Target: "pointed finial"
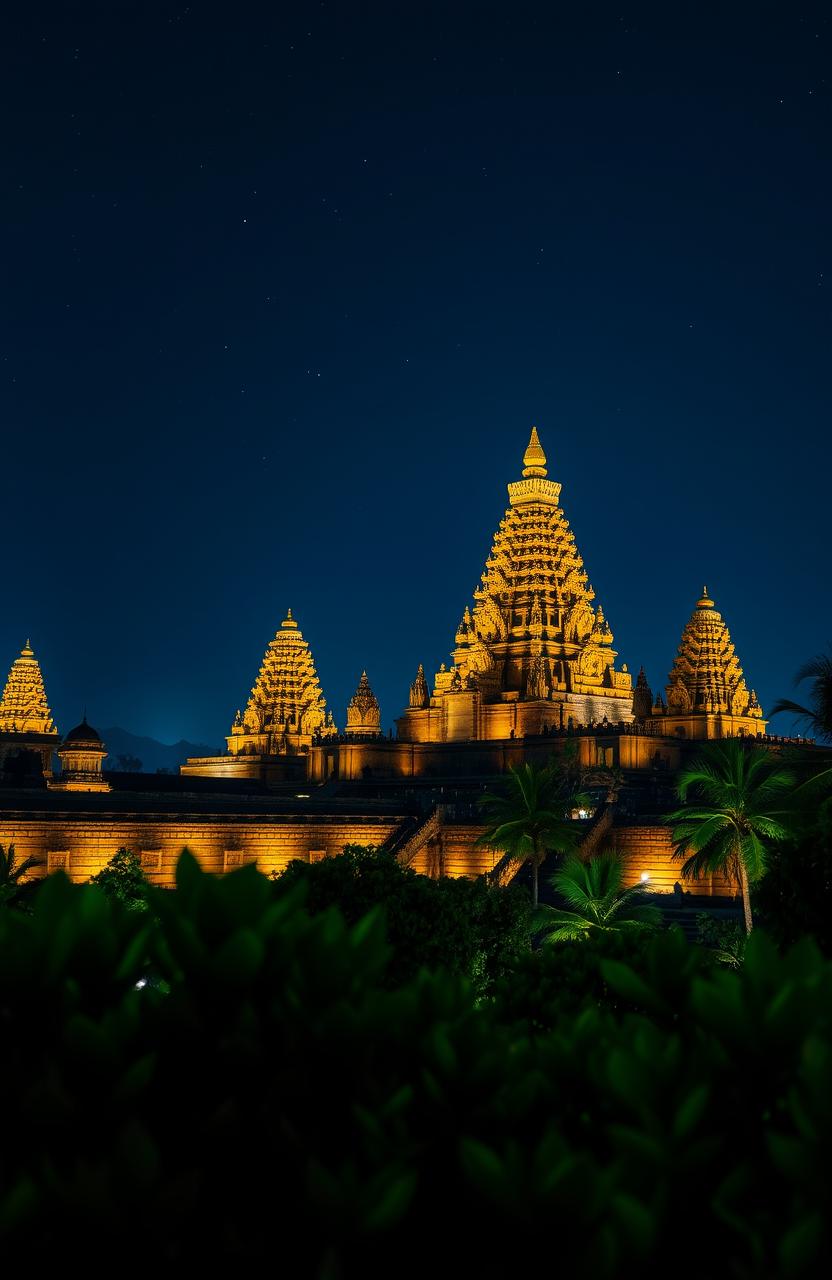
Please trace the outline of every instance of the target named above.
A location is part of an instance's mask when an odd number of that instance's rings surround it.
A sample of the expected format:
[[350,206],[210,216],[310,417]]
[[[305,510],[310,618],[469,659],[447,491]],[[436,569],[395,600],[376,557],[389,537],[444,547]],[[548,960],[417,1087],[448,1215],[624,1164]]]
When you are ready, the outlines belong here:
[[702,595],[697,602],[697,608],[713,608],[715,602],[708,595],[707,587],[703,585]]
[[522,474],[525,479],[533,476],[547,477],[546,457],[539,440],[537,429],[534,425],[531,431],[529,442],[523,457],[524,468]]
[[281,625],[283,629],[297,629],[297,624],[293,617],[291,609],[289,607],[286,618]]
[[29,657],[33,656],[33,651],[30,644],[30,640],[28,637],[24,646],[21,651],[21,656],[25,657]]

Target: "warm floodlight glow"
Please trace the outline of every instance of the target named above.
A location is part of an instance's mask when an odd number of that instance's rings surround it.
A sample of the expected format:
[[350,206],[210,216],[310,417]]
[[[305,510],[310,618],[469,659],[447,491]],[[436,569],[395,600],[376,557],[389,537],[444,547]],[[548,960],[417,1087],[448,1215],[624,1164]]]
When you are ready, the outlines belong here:
[[643,871],[640,878],[643,883],[649,881],[649,873]]

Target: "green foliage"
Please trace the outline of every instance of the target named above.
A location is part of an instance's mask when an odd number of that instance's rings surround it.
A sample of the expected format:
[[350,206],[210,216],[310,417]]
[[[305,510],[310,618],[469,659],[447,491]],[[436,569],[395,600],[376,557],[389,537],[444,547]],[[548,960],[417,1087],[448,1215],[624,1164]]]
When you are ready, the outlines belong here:
[[696,917],[697,929],[697,942],[702,946],[707,948],[718,962],[732,968],[739,968],[743,962],[747,939],[747,935],[740,923],[734,920],[721,920],[706,912],[699,912]]
[[793,841],[780,845],[770,857],[767,872],[755,891],[755,909],[763,926],[780,946],[791,946],[807,935],[812,936],[825,954],[832,957],[832,815],[828,801],[818,805],[813,820],[807,821]]
[[577,798],[572,795],[570,775],[555,767],[542,767],[527,762],[520,766],[512,766],[505,777],[502,792],[484,795],[480,802],[488,826],[478,843],[502,851],[506,860],[531,863],[533,880],[533,903],[538,904],[538,870],[549,852],[567,853],[577,846],[578,832],[567,814]]
[[145,909],[147,904],[147,895],[148,883],[142,870],[140,856],[122,846],[114,855],[100,872],[90,878],[90,883],[97,886],[109,897],[117,899],[132,909]]
[[799,685],[805,681],[809,682],[809,693],[808,706],[786,699],[777,700],[770,713],[772,717],[781,713],[789,713],[802,723],[808,732],[822,739],[832,742],[832,652],[825,654],[819,654],[804,663],[795,676],[795,684]]
[[21,860],[17,859],[14,845],[10,844],[7,850],[0,844],[0,907],[11,907],[21,910],[28,910],[31,897],[38,882],[24,879],[32,869],[43,864],[42,860],[32,857]]
[[385,980],[389,986],[398,986],[416,976],[421,968],[443,967],[471,979],[479,993],[487,993],[494,981],[510,968],[518,952],[528,948],[532,913],[526,895],[519,887],[492,887],[481,878],[474,880],[444,878],[434,881],[400,865],[393,856],[371,847],[347,846],[341,855],[311,864],[294,861],[274,882],[281,895],[304,885],[306,908],[314,915],[335,905],[350,925],[358,922],[374,909],[383,910],[390,947]]
[[[674,929],[647,939],[607,935],[600,948],[555,946],[519,962],[517,978],[501,980],[494,1000],[478,1003],[468,982],[446,972],[422,973],[396,990],[388,986],[389,951],[379,910],[352,926],[333,908],[311,916],[302,906],[312,882],[278,890],[251,867],[215,880],[186,853],[179,862],[177,894],[151,890],[155,912],[133,913],[95,887],[72,887],[61,873],[46,881],[35,896],[33,915],[0,911],[0,1007],[3,1011],[5,1071],[14,1083],[15,1105],[6,1111],[0,1165],[0,1237],[7,1262],[24,1254],[29,1268],[68,1263],[129,1250],[131,1268],[273,1261],[279,1253],[298,1278],[399,1274],[534,1274],[543,1240],[557,1243],[559,1273],[605,1278],[672,1267],[683,1234],[685,1274],[712,1274],[778,1280],[807,1274],[830,1246],[832,967],[808,942],[782,957],[759,930],[750,940],[742,970],[719,970]],[[593,991],[582,1003],[562,982],[566,958],[586,967]],[[168,988],[136,987],[150,962],[160,970]],[[696,1230],[684,1230],[695,1206]]]
[[639,884],[626,890],[622,887],[623,863],[617,852],[609,851],[584,861],[576,855],[570,856],[551,878],[552,885],[572,910],[544,907],[539,910],[540,930],[549,943],[573,940],[585,940],[602,932],[623,932],[658,928],[662,922],[661,912],[647,900],[647,896]]
[[740,737],[709,742],[702,748],[699,757],[681,771],[677,785],[679,799],[687,804],[666,818],[673,825],[674,857],[684,860],[681,874],[690,880],[712,872],[734,878],[742,886],[747,930],[751,929],[750,887],[765,873],[767,854],[772,845],[789,838],[795,821],[794,808],[788,801],[796,779],[768,749],[746,744]]

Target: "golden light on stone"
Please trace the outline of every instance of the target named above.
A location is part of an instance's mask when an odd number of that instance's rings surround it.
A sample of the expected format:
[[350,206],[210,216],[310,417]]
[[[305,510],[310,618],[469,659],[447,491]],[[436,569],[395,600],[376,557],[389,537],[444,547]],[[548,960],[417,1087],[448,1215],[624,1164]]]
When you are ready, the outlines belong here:
[[666,688],[666,705],[659,700],[654,709],[657,728],[662,732],[697,738],[721,737],[730,734],[758,734],[766,727],[754,689],[749,693],[727,626],[704,586],[702,593],[683,632]]
[[44,683],[39,664],[28,639],[17,659],[12,664],[0,702],[0,732],[58,736],[47,701]]
[[238,711],[227,739],[228,749],[232,755],[275,755],[296,753],[309,749],[314,737],[331,737],[337,732],[331,713],[326,713],[326,701],[323,696],[310,649],[289,609],[287,615],[266,651],[244,713]]
[[410,705],[398,722],[398,738],[416,742],[446,742],[464,739],[498,739],[538,734],[546,729],[603,722],[619,723],[632,721],[632,681],[626,670],[616,670],[612,632],[600,606],[593,609],[594,596],[570,527],[559,505],[560,484],[547,479],[547,459],[535,427],[523,457],[523,479],[508,485],[510,506],[504,514],[473,601],[465,610],[457,633],[451,668],[436,673],[432,695],[426,701],[421,687],[423,672],[411,688]]

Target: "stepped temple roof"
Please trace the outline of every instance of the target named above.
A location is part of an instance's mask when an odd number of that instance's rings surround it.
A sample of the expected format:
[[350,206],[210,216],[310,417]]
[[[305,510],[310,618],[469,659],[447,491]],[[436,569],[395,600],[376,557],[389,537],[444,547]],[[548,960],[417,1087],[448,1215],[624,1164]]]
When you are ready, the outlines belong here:
[[0,702],[0,732],[9,732],[58,736],[48,704],[41,670],[28,640],[12,665]]
[[258,676],[243,714],[238,711],[228,741],[229,750],[234,754],[279,754],[307,746],[313,736],[333,736],[337,732],[330,713],[326,713],[326,705],[309,647],[289,609],[287,615],[265,652]]
[[680,645],[666,687],[668,714],[705,713],[761,719],[763,714],[754,691],[749,692],[727,626],[704,587],[703,592],[682,634]]
[[497,531],[472,605],[466,608],[456,635],[453,670],[437,677],[437,687],[476,684],[486,701],[508,692],[525,699],[544,700],[560,693],[602,695],[619,700],[622,718],[629,719],[632,691],[630,675],[614,670],[613,635],[601,607],[592,605],[595,597],[569,524],[559,504],[561,485],[548,479],[547,460],[535,427],[523,458],[523,479],[508,485],[509,505]]
[[378,736],[381,731],[381,715],[379,703],[370,686],[366,671],[363,671],[357,688],[347,707],[347,718],[346,733],[351,736]]

